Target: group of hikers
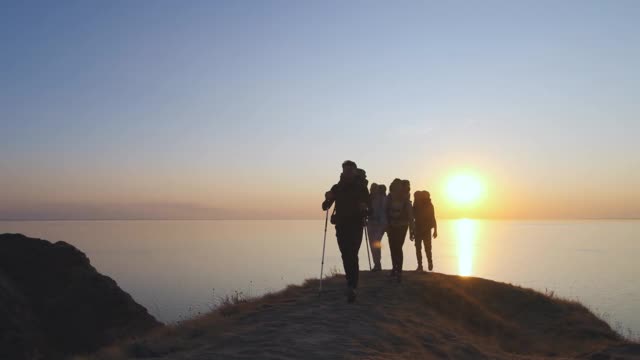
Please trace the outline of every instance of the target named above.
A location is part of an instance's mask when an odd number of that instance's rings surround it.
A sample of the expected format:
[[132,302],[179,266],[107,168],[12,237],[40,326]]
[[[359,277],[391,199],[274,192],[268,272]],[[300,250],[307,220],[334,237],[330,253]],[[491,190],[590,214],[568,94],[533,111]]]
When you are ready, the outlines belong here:
[[415,191],[412,204],[410,184],[409,180],[394,179],[389,186],[389,195],[385,185],[372,184],[369,190],[365,171],[358,168],[355,162],[349,160],[342,162],[342,171],[339,182],[332,186],[331,190],[325,193],[325,199],[321,206],[326,213],[335,204],[331,217],[331,223],[335,225],[336,235],[342,259],[347,282],[347,302],[355,301],[359,275],[358,253],[362,242],[363,231],[367,232],[374,265],[371,271],[381,271],[381,241],[385,232],[387,233],[392,263],[391,276],[396,278],[398,282],[402,282],[403,260],[403,246],[408,231],[410,235],[410,240],[415,242],[418,265],[417,271],[423,271],[422,258],[422,246],[424,245],[429,271],[433,270],[432,248],[431,239],[437,237],[437,227],[434,208],[428,191]]

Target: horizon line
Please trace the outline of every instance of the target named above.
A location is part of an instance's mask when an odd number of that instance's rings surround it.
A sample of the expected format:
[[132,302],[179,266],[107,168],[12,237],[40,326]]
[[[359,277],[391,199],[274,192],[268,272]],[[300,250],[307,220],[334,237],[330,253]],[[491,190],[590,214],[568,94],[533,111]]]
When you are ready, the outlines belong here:
[[[91,218],[63,219],[49,218],[47,219],[0,219],[0,222],[14,222],[61,221],[298,221],[323,220],[320,218],[195,218],[191,219],[177,218]],[[533,217],[529,218],[521,217],[470,217],[462,216],[460,217],[443,217],[439,220],[457,220],[466,219],[492,221],[537,221],[544,220],[549,221],[553,220],[562,221],[566,221],[571,220],[578,221],[591,220],[589,221],[606,220],[640,220],[640,217],[559,217],[539,218]]]

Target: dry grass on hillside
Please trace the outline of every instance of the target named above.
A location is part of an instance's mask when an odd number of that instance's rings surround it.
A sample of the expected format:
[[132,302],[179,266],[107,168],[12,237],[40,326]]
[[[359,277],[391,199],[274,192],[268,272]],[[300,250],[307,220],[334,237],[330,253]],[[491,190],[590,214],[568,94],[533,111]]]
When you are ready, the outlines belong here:
[[324,293],[318,295],[318,280],[310,280],[299,286],[291,286],[280,292],[253,299],[233,298],[211,313],[161,329],[146,337],[106,349],[85,359],[114,360],[136,358],[171,359],[250,359],[261,358],[284,359],[312,358],[319,359],[333,358],[400,359],[433,358],[474,359],[600,358],[615,355],[623,359],[640,357],[640,346],[624,340],[605,323],[577,302],[563,300],[528,289],[478,278],[467,278],[431,273],[406,273],[403,284],[397,284],[384,273],[363,272],[357,304],[345,304],[343,277],[337,276],[327,279]]

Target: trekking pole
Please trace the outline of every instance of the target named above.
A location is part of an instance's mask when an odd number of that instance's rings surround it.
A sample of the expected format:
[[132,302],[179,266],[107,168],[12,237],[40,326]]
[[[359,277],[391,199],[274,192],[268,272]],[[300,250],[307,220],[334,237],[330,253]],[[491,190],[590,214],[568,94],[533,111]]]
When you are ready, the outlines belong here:
[[370,246],[368,234],[367,225],[366,221],[365,220],[364,230],[366,242],[368,244],[366,244],[368,259],[370,271],[372,270],[371,259],[370,255],[370,251],[369,246]]
[[321,271],[320,278],[319,293],[323,292],[322,291],[323,268],[324,264],[325,254],[325,248],[327,231],[328,221],[328,213],[329,209],[327,209],[326,212],[325,224],[324,231],[323,247],[322,252]]

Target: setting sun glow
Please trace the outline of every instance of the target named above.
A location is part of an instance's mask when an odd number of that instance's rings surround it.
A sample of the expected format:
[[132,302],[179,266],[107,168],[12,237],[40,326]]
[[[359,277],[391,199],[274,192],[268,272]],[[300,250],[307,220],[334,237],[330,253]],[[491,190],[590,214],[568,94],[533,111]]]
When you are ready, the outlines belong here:
[[475,243],[478,230],[478,221],[469,219],[460,219],[453,222],[455,235],[458,261],[458,274],[462,276],[470,276],[473,272],[473,262],[475,247]]
[[456,205],[471,205],[476,203],[481,199],[485,192],[485,188],[483,183],[480,178],[472,174],[465,173],[453,175],[446,183],[446,193],[449,200]]

